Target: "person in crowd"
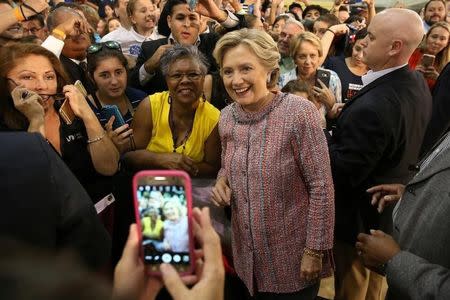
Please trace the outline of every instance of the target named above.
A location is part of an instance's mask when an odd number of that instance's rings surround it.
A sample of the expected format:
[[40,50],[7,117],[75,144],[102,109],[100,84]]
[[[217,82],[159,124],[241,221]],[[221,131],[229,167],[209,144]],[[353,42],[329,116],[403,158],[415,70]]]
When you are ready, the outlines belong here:
[[220,143],[217,126],[220,112],[202,97],[204,79],[207,69],[207,63],[206,59],[197,47],[176,45],[167,50],[161,58],[161,69],[166,81],[169,91],[157,93],[142,101],[137,110],[132,125],[136,150],[125,154],[125,162],[135,169],[155,168],[162,169],[178,169],[186,171],[192,176],[215,176],[220,166]]
[[391,225],[385,211],[382,216],[370,204],[370,199],[366,191],[371,186],[387,182],[397,182],[406,183],[411,175],[410,165],[415,164],[418,158],[420,147],[431,112],[431,94],[421,74],[408,70],[407,61],[423,37],[422,19],[412,10],[392,8],[387,9],[376,15],[368,27],[368,33],[362,42],[363,52],[363,61],[371,71],[362,77],[363,87],[345,106],[337,120],[329,145],[330,156],[336,195],[336,230],[335,261],[336,299],[384,299],[386,284],[381,276],[363,267],[354,246],[358,232],[367,232],[371,229],[387,228]]
[[332,70],[339,76],[342,88],[342,99],[344,103],[351,99],[356,93],[358,91],[362,88],[363,84],[361,77],[367,73],[368,69],[367,65],[363,61],[363,47],[362,43],[367,34],[367,29],[358,30],[352,37],[351,35],[345,50],[345,57],[341,56],[331,57],[327,59],[324,65],[324,68]]
[[[181,277],[174,267],[169,264],[161,264],[160,269],[163,278],[151,277],[145,274],[145,269],[144,264],[140,256],[140,242],[138,232],[135,224],[130,226],[128,239],[121,258],[115,270],[114,282],[113,297],[121,299],[142,299],[153,300],[164,285],[167,289],[174,300],[224,300],[224,291],[225,273],[222,258],[222,254],[219,237],[212,225],[209,210],[207,207],[201,209],[197,208],[193,208],[192,215],[193,233],[196,242],[200,247],[203,253],[203,257],[202,264],[196,264],[195,275],[185,276]],[[189,288],[185,285],[187,284],[192,286]]]
[[120,28],[122,27],[119,19],[117,18],[112,18],[107,21],[107,34],[119,29]]
[[324,8],[319,5],[308,5],[308,7],[307,5],[303,11],[302,18],[303,19],[308,19],[306,20],[316,21],[320,16],[328,13],[328,10]]
[[422,156],[426,154],[446,131],[450,128],[450,120],[449,116],[450,110],[450,101],[449,97],[450,93],[450,86],[448,83],[450,79],[450,62],[442,71],[439,76],[432,93],[433,98],[432,111],[432,115],[425,134],[421,149],[421,154]]
[[280,79],[286,74],[290,72],[295,69],[295,63],[293,59],[290,54],[290,45],[292,40],[298,35],[304,32],[304,26],[299,22],[291,19],[286,22],[280,33],[277,43],[279,51],[281,58],[279,63],[280,71]]
[[[98,181],[100,175],[111,176],[117,171],[119,155],[116,148],[101,126],[96,117],[81,93],[72,85],[65,85],[66,77],[61,65],[57,58],[49,51],[39,46],[32,44],[18,44],[2,49],[0,55],[1,59],[0,70],[1,78],[0,89],[5,98],[1,103],[0,116],[2,122],[8,130],[35,132],[41,133],[61,156],[71,170],[86,189],[95,202],[108,193]],[[58,113],[59,106],[64,99],[76,118],[68,125]]]
[[[4,2],[0,4],[0,33],[7,31],[9,27],[14,26],[16,23],[24,21],[29,18],[44,11],[48,8],[47,2],[43,0],[26,0],[22,1],[22,5],[17,6],[13,8],[9,3]],[[4,44],[5,41],[0,37],[0,46]]]
[[115,14],[119,19],[122,27],[123,27],[129,30],[132,26],[131,22],[128,16],[127,10],[127,6],[128,0],[118,0],[114,2],[114,10]]
[[248,28],[253,29],[264,30],[264,26],[263,23],[260,18],[256,17],[255,15],[251,15],[247,14],[248,15],[244,15]]
[[112,5],[110,4],[108,4],[104,6],[105,18],[107,20],[111,19],[112,18],[116,18],[116,16]]
[[[433,89],[440,72],[450,60],[450,25],[446,22],[437,22],[431,26],[422,42],[412,55],[408,63],[411,69],[417,70],[423,74],[427,81],[429,88]],[[424,61],[423,60],[424,54],[435,56],[432,64],[423,66]]]
[[304,81],[294,80],[290,80],[281,90],[281,92],[293,94],[302,97],[311,101],[316,105],[317,108],[318,104],[314,101],[314,96],[313,91],[311,88],[311,86]]
[[[2,241],[7,240],[15,241],[53,252],[69,251],[74,253],[76,257],[81,259],[81,265],[88,267],[92,270],[99,271],[108,261],[111,249],[109,236],[100,222],[90,198],[71,171],[40,134],[20,132],[1,132],[0,136],[1,146],[0,175],[1,181],[0,188],[2,208],[0,215],[0,237]],[[2,291],[5,291],[4,269],[2,265]],[[34,259],[37,254],[33,251]],[[23,288],[23,282],[19,285]]]
[[360,30],[366,27],[367,27],[366,20],[366,18],[362,16],[358,15],[352,15],[344,22],[342,22],[349,25],[347,26],[351,29],[356,30]]
[[[87,58],[89,74],[97,88],[94,99],[97,100],[91,106],[96,113],[102,125],[106,125],[107,133],[121,153],[122,153],[134,148],[134,142],[131,129],[129,127],[133,119],[134,113],[142,99],[147,96],[144,92],[128,86],[127,82],[128,64],[127,60],[121,51],[120,46],[117,42],[110,41],[103,43],[91,45],[88,49],[88,54]],[[118,108],[126,124],[113,130],[112,126],[114,119],[104,119],[101,113],[103,105],[116,105]]]
[[[17,18],[14,23],[10,24],[10,26],[6,28],[2,31],[0,33],[0,47],[6,45],[10,43],[14,43],[21,39],[23,36],[23,30],[21,22],[17,22]],[[13,8],[10,3],[6,1],[2,1],[1,3],[0,1],[0,13],[4,13],[13,12]],[[20,15],[20,10],[19,13]]]
[[320,16],[317,20],[315,20],[313,27],[313,32],[320,40],[324,34],[329,27],[340,24],[339,20],[335,15],[331,14],[325,14]]
[[131,73],[131,83],[137,88],[142,89],[150,94],[163,91],[167,89],[166,82],[159,67],[162,54],[174,44],[189,45],[195,45],[207,57],[209,64],[209,68],[208,73],[216,71],[217,67],[212,56],[212,51],[216,43],[220,36],[216,33],[199,34],[200,22],[200,15],[204,15],[219,22],[223,27],[237,29],[246,25],[243,15],[235,15],[230,12],[219,9],[213,0],[200,0],[197,6],[197,12],[191,10],[185,0],[169,0],[162,11],[158,28],[159,33],[168,37],[157,40],[142,43],[142,50],[137,60],[136,66]]
[[154,205],[149,205],[143,213],[144,216],[141,221],[142,225],[142,232],[145,238],[147,238],[162,241],[164,237],[164,224],[161,218],[159,211],[159,207]]
[[425,33],[427,33],[431,26],[437,22],[446,21],[447,12],[446,7],[445,1],[443,0],[429,0],[425,5],[424,7],[423,26]]
[[405,300],[420,299],[446,299],[450,293],[450,260],[447,249],[450,238],[449,230],[450,226],[450,220],[447,216],[450,212],[450,204],[447,197],[449,189],[448,182],[450,175],[450,134],[447,133],[428,155],[418,165],[418,172],[410,182],[405,186],[401,184],[386,184],[373,187],[367,191],[373,194],[372,202],[381,212],[387,204],[398,202],[393,215],[393,237],[379,230],[374,230],[367,234],[359,233],[356,248],[367,267],[374,269],[386,274],[389,288],[387,299]]
[[63,6],[53,10],[49,15],[47,21],[48,28],[51,33],[47,39],[43,42],[42,46],[55,54],[60,60],[66,72],[69,76],[69,82],[74,83],[79,79],[89,95],[95,94],[95,88],[87,73],[87,63],[86,61],[87,49],[91,44],[91,39],[92,29],[89,24],[85,21],[82,15],[73,9]]
[[44,17],[42,14],[38,14],[31,17],[26,21],[22,21],[23,32],[24,36],[34,35],[35,36],[42,42],[46,39],[48,35],[48,31],[45,22]]
[[[302,8],[301,4],[296,2],[292,2],[289,6],[288,9],[289,13],[295,14],[298,18],[299,19],[303,18],[302,17],[303,8]],[[307,4],[304,5],[307,6]],[[306,2],[305,0],[304,2]]]
[[132,68],[141,51],[141,46],[144,41],[156,40],[162,37],[157,31],[155,27],[156,23],[155,8],[152,2],[145,0],[130,0],[127,5],[127,12],[132,25],[129,30],[123,27],[120,27],[102,38],[101,42],[111,41],[115,41],[120,43],[123,53],[130,60]]
[[108,32],[107,25],[107,21],[105,19],[101,18],[98,22],[96,28],[96,33],[101,37],[105,36]]
[[162,209],[165,220],[163,221],[164,239],[162,244],[163,248],[163,251],[188,252],[189,250],[188,225],[188,221],[187,216],[185,211],[183,211],[182,207],[178,200],[168,200],[163,204]]
[[287,20],[291,19],[288,15],[284,14],[277,16],[274,21],[270,31],[269,32],[275,41],[278,41],[279,35],[281,32]]
[[267,33],[255,30],[244,29],[228,33],[220,39],[214,52],[214,56],[218,62],[226,89],[235,102],[223,109],[219,125],[223,150],[222,165],[212,195],[212,201],[218,205],[231,207],[233,260],[235,270],[248,289],[249,294],[257,299],[316,299],[320,277],[329,275],[331,268],[330,254],[333,243],[334,214],[333,191],[325,137],[321,128],[318,114],[313,104],[305,99],[294,95],[270,91],[277,85],[279,53],[275,42]]
[[[319,61],[323,54],[321,43],[320,39],[312,33],[308,32],[304,32],[298,36],[291,42],[290,53],[297,67],[289,72],[281,76],[280,81],[280,87],[283,87],[288,81],[296,79],[306,81],[313,89],[316,100],[322,103],[320,111],[324,118],[326,114],[331,119],[336,117],[336,111],[332,109],[335,104],[342,102],[341,85],[340,79],[334,71],[321,68],[323,70],[330,72],[330,78],[328,88],[322,81],[319,88],[316,83],[317,71],[320,67]],[[324,122],[322,121],[322,125],[325,126]]]

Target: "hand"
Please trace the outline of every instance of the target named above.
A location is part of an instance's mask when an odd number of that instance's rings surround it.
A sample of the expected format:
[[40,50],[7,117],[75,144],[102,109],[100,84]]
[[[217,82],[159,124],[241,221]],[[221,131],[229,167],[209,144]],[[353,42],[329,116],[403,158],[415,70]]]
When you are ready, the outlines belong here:
[[217,206],[229,206],[231,201],[231,189],[230,189],[228,181],[226,177],[220,177],[216,182],[216,183],[212,190],[211,201]]
[[396,202],[401,198],[405,190],[405,186],[401,184],[383,184],[385,185],[380,185],[372,187],[367,190],[368,193],[373,193],[371,203],[373,206],[377,206],[377,209],[380,214],[386,206]]
[[44,116],[45,114],[44,109],[40,102],[44,100],[36,93],[28,90],[22,87],[18,86],[11,92],[11,94],[15,108],[25,116],[28,120],[31,123],[35,122],[40,123],[40,122],[44,123]]
[[284,0],[273,0],[271,4],[272,8],[278,8],[282,2]]
[[349,30],[347,24],[337,24],[339,25],[334,25],[329,27],[330,30],[334,32],[335,36],[338,36],[346,34]]
[[166,264],[162,264],[160,268],[165,285],[174,300],[194,300],[198,299],[207,300],[223,300],[224,286],[224,269],[222,259],[220,241],[219,237],[212,226],[208,207],[202,209],[196,208],[193,209],[193,216],[192,220],[195,238],[203,250],[204,263],[202,265],[198,260],[196,271],[199,280],[192,288],[188,289],[183,282],[183,280],[176,271],[173,266]]
[[426,68],[425,69],[423,73],[424,73],[424,77],[430,79],[436,80],[438,78],[439,74],[435,68],[434,66],[430,66]]
[[318,80],[318,81],[321,86],[321,88],[314,86],[313,89],[317,102],[318,101],[323,104],[324,104],[327,109],[327,110],[331,110],[336,102],[335,97],[329,88],[319,79]]
[[375,0],[361,0],[369,7],[371,7],[375,5]]
[[144,65],[145,70],[149,73],[152,73],[156,71],[159,67],[161,57],[168,49],[172,47],[172,45],[168,44],[164,45],[161,45],[155,52],[146,62]]
[[395,255],[401,251],[399,246],[391,236],[379,230],[370,230],[370,235],[362,233],[359,234],[357,238],[356,247],[358,253],[367,267],[376,271],[384,264],[394,257]]
[[163,168],[168,169],[172,169],[183,170],[189,173],[193,176],[196,176],[198,173],[198,168],[193,160],[189,157],[182,154],[176,153],[165,153],[162,157],[160,164]]
[[132,144],[131,140],[133,132],[133,129],[130,129],[128,124],[125,124],[119,127],[114,130],[112,128],[113,123],[115,119],[115,116],[111,116],[111,117],[105,125],[105,128],[108,135],[115,145],[119,151],[120,153],[124,153],[132,148]]
[[93,30],[89,23],[85,20],[80,17],[74,16],[70,16],[69,18],[62,23],[57,26],[56,29],[63,31],[67,36],[78,36],[84,33],[91,33],[94,31]]
[[328,118],[332,119],[336,119],[340,114],[342,110],[345,105],[344,103],[335,103],[331,109],[331,110],[328,111],[327,116]]
[[152,277],[146,277],[145,272],[144,263],[139,255],[140,247],[139,237],[136,224],[131,224],[128,239],[123,252],[122,256],[115,269],[114,276],[114,289],[113,293],[117,298],[130,299],[143,299],[150,300],[155,299],[163,285],[160,279]]
[[[220,23],[224,22],[227,18],[228,17],[228,13],[220,9],[213,0],[198,0],[198,3],[196,7],[196,12],[203,16],[208,17],[215,20]],[[234,9],[237,3],[232,3],[235,1],[233,0],[228,2],[233,6]],[[238,5],[240,6],[240,2]]]
[[39,13],[43,12],[43,11],[49,7],[47,1],[43,0],[27,0],[23,1],[23,3],[31,7],[36,11],[35,13],[33,10],[29,9],[24,6],[22,6],[23,11],[24,15],[27,19],[32,16],[36,15],[36,13],[37,12]]
[[301,264],[301,269],[300,278],[304,279],[307,281],[318,281],[319,279],[320,273],[322,269],[322,259],[317,257],[312,256],[306,253],[304,253],[302,257]]
[[97,119],[94,112],[92,110],[84,97],[78,89],[73,85],[66,85],[63,89],[63,93],[65,94],[66,100],[68,100],[71,107],[75,115],[84,121],[93,118]]

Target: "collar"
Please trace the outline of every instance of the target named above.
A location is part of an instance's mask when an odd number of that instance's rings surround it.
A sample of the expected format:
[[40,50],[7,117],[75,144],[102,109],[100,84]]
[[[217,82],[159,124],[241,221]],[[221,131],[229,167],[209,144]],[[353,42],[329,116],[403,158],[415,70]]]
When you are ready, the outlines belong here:
[[[173,34],[171,33],[168,38],[168,44],[174,45],[172,44],[178,44],[178,43],[173,36]],[[201,41],[200,36],[198,36],[196,41],[194,45],[198,47],[200,45]]]
[[86,58],[83,60],[82,61],[70,58],[69,57],[70,60],[78,65],[82,62],[88,63],[87,62],[87,58]]
[[363,83],[363,86],[366,86],[371,83],[377,79],[394,71],[401,68],[405,67],[408,64],[403,64],[403,65],[390,68],[374,72],[371,70],[368,71],[367,74],[363,75],[361,78]]

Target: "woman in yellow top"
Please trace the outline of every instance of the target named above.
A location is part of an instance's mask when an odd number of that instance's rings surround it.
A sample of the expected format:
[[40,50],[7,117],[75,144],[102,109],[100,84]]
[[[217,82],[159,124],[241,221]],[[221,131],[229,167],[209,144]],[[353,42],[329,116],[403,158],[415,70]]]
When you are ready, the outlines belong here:
[[162,241],[164,236],[164,224],[160,216],[159,212],[159,208],[154,206],[149,206],[144,214],[144,216],[141,221],[142,225],[142,232],[144,237],[156,240]]
[[195,46],[186,46],[176,45],[166,51],[160,62],[162,72],[165,77],[169,91],[154,94],[141,102],[135,114],[132,125],[136,150],[125,154],[125,162],[134,169],[177,169],[187,171],[191,176],[208,177],[215,176],[220,166],[220,140],[217,127],[220,112],[202,97],[204,80],[207,69],[207,60]]

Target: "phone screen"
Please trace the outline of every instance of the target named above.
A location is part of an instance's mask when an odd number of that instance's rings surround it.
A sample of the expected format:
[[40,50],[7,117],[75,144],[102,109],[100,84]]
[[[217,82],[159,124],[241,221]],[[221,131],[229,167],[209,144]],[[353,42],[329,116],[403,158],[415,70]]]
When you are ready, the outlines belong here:
[[186,193],[186,186],[183,177],[159,176],[146,176],[138,180],[136,193],[138,210],[142,236],[142,256],[149,272],[158,272],[160,263],[168,263],[173,265],[180,272],[188,271],[191,264],[188,213],[188,201]]

